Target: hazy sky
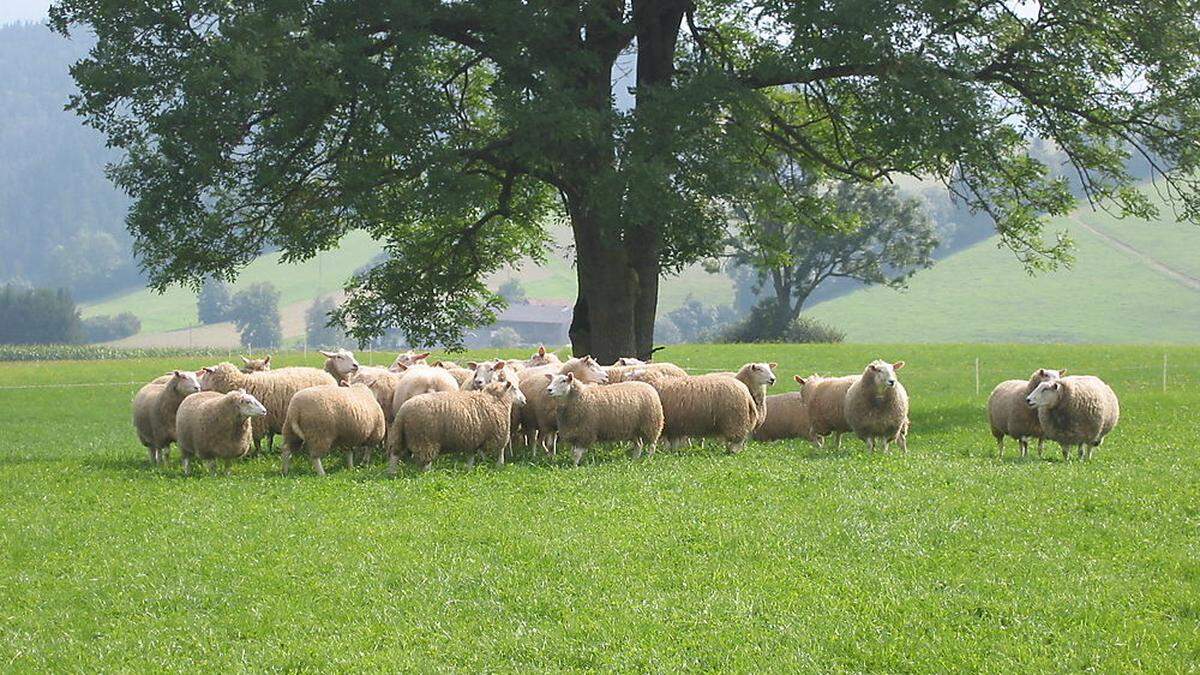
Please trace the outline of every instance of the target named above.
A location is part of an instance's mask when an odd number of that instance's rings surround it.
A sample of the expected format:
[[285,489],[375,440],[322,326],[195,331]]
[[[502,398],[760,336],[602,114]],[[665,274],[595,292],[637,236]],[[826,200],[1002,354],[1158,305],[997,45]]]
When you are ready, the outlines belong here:
[[17,21],[34,21],[44,19],[52,0],[0,0],[0,24],[4,24]]

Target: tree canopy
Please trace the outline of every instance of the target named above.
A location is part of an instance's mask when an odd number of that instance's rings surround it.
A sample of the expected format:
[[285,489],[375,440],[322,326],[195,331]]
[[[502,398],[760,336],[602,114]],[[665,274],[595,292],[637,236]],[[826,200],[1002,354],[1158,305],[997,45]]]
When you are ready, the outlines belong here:
[[[340,316],[360,338],[399,324],[413,343],[458,342],[464,327],[491,319],[501,301],[481,280],[506,264],[541,255],[546,218],[566,217],[573,228],[579,289],[571,335],[575,350],[603,358],[651,352],[659,276],[718,249],[723,236],[722,205],[744,193],[765,156],[780,152],[833,178],[868,183],[897,173],[934,177],[974,208],[992,215],[1002,239],[1028,266],[1050,265],[1065,254],[1065,242],[1042,233],[1043,216],[1065,213],[1075,202],[1069,186],[1027,150],[1032,138],[1050,139],[1065,153],[1087,198],[1123,213],[1144,216],[1154,211],[1125,168],[1130,153],[1143,156],[1184,219],[1200,221],[1196,177],[1200,154],[1200,7],[1166,0],[1050,0],[1032,4],[982,0],[791,2],[772,0],[581,0],[553,3],[506,0],[277,0],[273,2],[57,0],[51,24],[64,34],[81,26],[96,33],[96,46],[72,71],[81,91],[71,106],[127,154],[112,176],[135,199],[128,221],[152,284],[194,283],[207,274],[231,277],[265,247],[281,248],[285,260],[300,260],[332,246],[351,228],[365,229],[384,243],[390,257],[350,282]],[[635,49],[634,108],[625,111],[614,104],[610,83],[619,54]]]

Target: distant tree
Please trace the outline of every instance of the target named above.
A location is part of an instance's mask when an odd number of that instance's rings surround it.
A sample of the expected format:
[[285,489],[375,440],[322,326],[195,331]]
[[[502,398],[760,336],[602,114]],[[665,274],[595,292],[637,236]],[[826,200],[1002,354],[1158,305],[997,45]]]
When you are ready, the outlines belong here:
[[683,342],[682,335],[678,328],[671,319],[664,314],[662,314],[657,317],[655,324],[655,339],[660,344],[677,344]]
[[310,347],[343,346],[349,342],[343,331],[338,327],[329,325],[331,312],[337,308],[337,303],[329,296],[322,296],[313,301],[305,313],[307,340]]
[[270,282],[255,283],[237,293],[232,297],[230,316],[241,335],[242,346],[260,348],[278,347],[282,341],[282,333],[278,303],[281,295]]
[[490,346],[498,348],[505,348],[517,346],[522,343],[522,337],[515,329],[507,326],[498,329],[492,332],[490,342]]
[[62,289],[29,288],[6,284],[0,291],[0,344],[54,344],[79,343],[83,337],[80,315],[69,291]]
[[526,291],[518,278],[510,278],[499,286],[498,293],[509,305],[527,303],[527,298]]
[[232,300],[229,284],[223,280],[210,278],[205,280],[197,297],[197,310],[199,322],[203,324],[219,323],[230,319],[231,304]]
[[790,325],[797,320],[809,296],[825,281],[840,278],[901,288],[918,268],[931,266],[937,242],[934,228],[919,200],[901,198],[894,187],[821,181],[818,174],[784,159],[757,178],[751,198],[734,209],[739,221],[736,234],[729,240],[734,264],[752,268],[757,276],[756,285],[771,292],[770,302],[759,301],[753,312],[766,331],[782,338]]
[[730,305],[707,306],[689,295],[681,306],[668,313],[667,318],[677,327],[679,342],[697,342],[707,340],[722,328],[736,320],[738,316]]
[[774,298],[767,298],[743,319],[728,326],[718,332],[713,341],[728,343],[784,342],[793,343],[832,343],[844,341],[845,333],[808,316],[800,316],[784,326],[782,330],[772,324],[770,317],[776,316],[770,306],[774,302]]
[[139,318],[131,312],[123,312],[116,315],[102,315],[83,319],[82,326],[85,341],[89,343],[103,342],[117,340],[137,334],[141,329],[141,323]]

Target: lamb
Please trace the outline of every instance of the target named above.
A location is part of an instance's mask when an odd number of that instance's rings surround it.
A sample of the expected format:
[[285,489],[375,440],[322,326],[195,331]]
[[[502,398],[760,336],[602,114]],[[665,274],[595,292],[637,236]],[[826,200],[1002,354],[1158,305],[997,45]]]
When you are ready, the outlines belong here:
[[303,389],[294,395],[289,406],[283,432],[283,444],[281,449],[282,473],[287,476],[290,468],[290,460],[293,452],[306,451],[317,475],[325,475],[321,458],[334,448],[343,449],[347,468],[354,469],[354,449],[362,447],[368,448],[383,443],[387,427],[383,410],[367,385],[360,383],[347,386],[322,385]]
[[190,475],[190,459],[194,456],[206,462],[212,474],[216,474],[215,459],[222,458],[226,475],[230,473],[232,459],[244,457],[250,450],[253,438],[251,419],[258,420],[268,415],[268,410],[258,399],[241,388],[224,393],[213,391],[202,391],[187,397],[179,406],[176,422],[184,475]]
[[572,447],[573,466],[578,466],[585,452],[597,441],[634,441],[633,458],[640,457],[645,446],[649,446],[648,455],[653,456],[656,443],[662,432],[664,422],[663,409],[657,393],[650,385],[639,382],[629,382],[604,386],[583,384],[572,372],[558,375],[545,375],[549,382],[546,388],[549,396],[557,401],[557,419],[558,435]]
[[168,457],[169,445],[176,440],[176,413],[181,402],[188,396],[200,391],[200,384],[194,372],[177,370],[146,385],[138,391],[133,400],[133,423],[139,440],[148,450],[151,463],[158,465],[165,463]]
[[827,378],[815,375],[803,379],[798,375],[793,378],[801,387],[802,400],[808,412],[813,435],[817,437],[817,446],[822,447],[825,436],[835,434],[835,448],[840,450],[842,434],[852,430],[846,420],[844,405],[847,391],[859,379],[858,375]]
[[765,421],[753,432],[753,439],[760,441],[769,441],[782,439],[801,438],[808,440],[818,447],[821,447],[821,437],[813,432],[808,410],[801,392],[789,392],[765,397]]
[[882,451],[887,453],[890,441],[899,441],[902,449],[906,451],[906,427],[908,408],[908,399],[906,391],[896,376],[896,371],[904,367],[903,361],[890,364],[881,360],[876,360],[867,365],[861,377],[848,388],[844,402],[845,418],[853,432],[868,445],[870,451],[874,452],[877,441],[882,441]]
[[439,454],[451,452],[467,453],[469,465],[473,466],[476,453],[496,453],[498,466],[504,463],[504,449],[510,438],[510,410],[514,402],[518,404],[525,403],[519,386],[510,381],[497,381],[489,384],[479,391],[448,391],[419,396],[408,400],[397,411],[396,418],[388,432],[387,445],[389,462],[388,473],[395,476],[399,454],[408,453],[423,471],[428,469]]
[[254,447],[256,452],[260,450],[262,437],[266,436],[268,451],[273,448],[274,435],[282,433],[288,405],[294,393],[310,386],[338,383],[333,376],[322,370],[309,367],[290,367],[248,374],[242,373],[230,363],[222,363],[218,365],[204,368],[201,383],[202,390],[226,393],[238,389],[244,389],[266,407],[268,415],[253,419]]
[[754,401],[746,386],[732,377],[684,376],[655,378],[648,383],[658,391],[664,414],[663,436],[671,449],[691,437],[715,437],[724,439],[731,453],[740,452],[757,423],[758,415]]
[[264,359],[254,359],[243,356],[239,356],[243,362],[241,372],[246,373],[265,371],[269,371],[271,368],[270,364],[271,356],[267,355]]
[[447,370],[418,363],[411,366],[396,363],[393,367],[402,375],[396,386],[392,401],[392,410],[397,411],[409,399],[420,394],[444,391],[454,391],[459,389],[459,383]]
[[1025,399],[1041,382],[1058,379],[1065,374],[1065,370],[1038,368],[1028,380],[1007,380],[997,385],[990,395],[987,404],[988,419],[991,431],[998,444],[998,457],[1003,457],[1004,439],[1006,435],[1017,439],[1021,457],[1027,457],[1029,438],[1038,438],[1038,457],[1043,455],[1044,437],[1036,409],[1030,408]]
[[686,371],[677,365],[666,362],[631,365],[610,366],[605,368],[609,383],[617,383],[635,379],[648,382],[652,379],[660,377],[683,377],[688,375]]
[[1041,382],[1026,398],[1027,404],[1037,410],[1039,422],[1046,438],[1061,444],[1064,460],[1068,459],[1071,445],[1078,446],[1078,459],[1090,459],[1094,448],[1100,446],[1118,422],[1120,413],[1118,399],[1112,388],[1099,378],[1092,376],[1068,376],[1060,379]]
[[519,373],[520,388],[525,399],[520,411],[520,418],[527,447],[539,443],[545,451],[553,456],[556,452],[557,402],[548,393],[545,376],[571,373],[585,383],[607,383],[608,379],[606,372],[590,355],[571,359],[561,364],[529,368]]

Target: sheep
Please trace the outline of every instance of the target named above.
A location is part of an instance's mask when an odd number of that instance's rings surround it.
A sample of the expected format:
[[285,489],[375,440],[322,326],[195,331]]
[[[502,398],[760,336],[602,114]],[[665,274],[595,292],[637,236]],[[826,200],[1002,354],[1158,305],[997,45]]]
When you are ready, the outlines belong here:
[[261,439],[266,435],[268,451],[273,448],[274,435],[282,433],[289,401],[294,393],[310,386],[338,383],[333,376],[322,370],[309,367],[290,367],[248,374],[242,373],[228,362],[202,369],[201,390],[225,393],[238,389],[244,389],[262,403],[268,410],[267,416],[253,419],[254,435],[254,448],[257,453],[261,447]]
[[432,364],[436,367],[440,367],[450,373],[458,383],[461,389],[463,384],[473,377],[474,371],[470,369],[461,366],[455,362],[447,360],[440,360]]
[[905,430],[908,410],[908,400],[906,391],[896,376],[896,371],[904,367],[904,361],[888,364],[880,359],[867,364],[861,377],[848,388],[844,402],[845,418],[852,431],[868,445],[870,451],[874,452],[877,440],[882,440],[882,451],[886,453],[890,442],[899,441],[902,449],[906,451],[906,432],[901,443],[901,432]]
[[200,391],[200,384],[194,372],[176,370],[145,385],[138,391],[133,400],[133,423],[139,440],[148,450],[151,463],[158,465],[165,463],[168,457],[169,445],[176,440],[176,412],[181,402],[188,396]]
[[224,393],[213,391],[202,391],[187,397],[179,406],[176,425],[184,475],[190,475],[190,459],[194,456],[206,462],[212,474],[216,474],[215,459],[222,458],[226,475],[230,473],[232,459],[245,456],[250,450],[253,438],[252,420],[259,420],[268,415],[268,409],[254,396],[243,389],[238,388]]
[[467,364],[473,376],[461,384],[460,389],[465,390],[479,390],[492,381],[499,380],[518,382],[518,372],[509,362],[502,360],[495,361],[471,362]]
[[1092,376],[1071,376],[1042,382],[1026,398],[1027,404],[1037,410],[1039,421],[1046,438],[1057,442],[1061,445],[1064,460],[1068,459],[1071,445],[1078,446],[1078,459],[1090,459],[1094,448],[1100,446],[1118,422],[1120,413],[1118,399],[1112,388],[1099,378]]
[[781,394],[766,396],[764,406],[765,420],[753,433],[754,440],[769,441],[782,439],[801,438],[808,440],[818,447],[821,447],[821,437],[813,432],[808,410],[801,392],[790,392]]
[[817,446],[823,447],[824,438],[832,433],[835,437],[835,448],[840,450],[842,434],[852,430],[845,418],[844,403],[847,391],[860,377],[855,375],[827,378],[815,375],[803,379],[798,375],[793,378],[801,387],[802,400],[808,412],[813,435],[817,437]]
[[650,385],[639,382],[629,382],[611,385],[590,385],[582,382],[570,372],[564,375],[547,375],[547,394],[557,402],[557,424],[559,437],[571,445],[573,465],[578,466],[585,452],[597,441],[631,441],[635,443],[633,459],[640,458],[644,447],[648,445],[648,456],[652,457],[663,428],[663,409],[657,393]]
[[654,378],[661,377],[681,377],[689,375],[683,368],[671,363],[663,362],[661,363],[650,363],[634,365],[626,365],[610,366],[605,368],[609,383],[617,383],[627,381],[635,378],[647,382]]
[[757,409],[749,391],[743,383],[731,377],[692,376],[654,378],[648,383],[658,391],[664,414],[664,429],[662,435],[671,449],[692,437],[715,437],[725,439],[730,453],[740,452],[757,424]]
[[1005,435],[1017,439],[1021,457],[1027,457],[1029,438],[1038,438],[1038,457],[1042,456],[1044,444],[1044,437],[1036,410],[1029,407],[1025,399],[1041,382],[1057,379],[1065,374],[1065,370],[1038,368],[1028,380],[1007,380],[998,384],[990,394],[987,404],[987,413],[991,431],[998,444],[998,459],[1003,457]]
[[549,365],[559,364],[562,362],[556,353],[548,352],[544,346],[539,346],[537,351],[528,359],[524,361],[525,368],[531,368]]
[[282,474],[288,475],[292,452],[306,451],[317,475],[325,475],[321,458],[334,448],[343,448],[347,468],[354,469],[354,448],[366,447],[369,462],[369,447],[383,443],[387,426],[383,410],[372,391],[364,384],[359,383],[346,386],[321,385],[304,389],[294,395],[289,406],[283,432],[283,443],[281,449]]
[[634,357],[620,357],[613,363],[611,367],[631,366],[640,365],[647,365],[648,362]]
[[390,371],[386,368],[370,366],[364,366],[359,363],[352,352],[343,348],[332,351],[321,350],[320,354],[327,356],[322,368],[332,376],[336,382],[347,381],[354,381],[356,377],[364,379],[373,378]]
[[430,352],[416,353],[410,350],[398,355],[395,359],[393,364],[387,368],[395,372],[400,372],[409,367],[416,365],[426,365],[425,362]]
[[388,475],[396,475],[398,458],[401,453],[408,453],[423,472],[430,468],[433,460],[440,454],[450,452],[468,453],[468,465],[473,466],[476,453],[496,453],[497,465],[504,465],[504,448],[510,437],[510,410],[514,402],[525,403],[519,387],[511,381],[496,381],[477,391],[447,391],[418,396],[407,401],[398,410],[387,437]]
[[590,356],[570,358],[565,363],[529,368],[518,373],[520,386],[525,401],[520,410],[521,426],[524,432],[525,445],[533,446],[535,442],[541,445],[544,451],[552,455],[556,455],[557,402],[548,395],[545,376],[572,373],[584,383],[608,383],[608,377],[604,369]]
[[761,427],[766,418],[767,412],[764,401],[766,396],[766,388],[776,383],[776,377],[773,371],[778,367],[777,363],[758,362],[745,364],[735,373],[724,372],[720,373],[712,373],[701,376],[733,377],[745,385],[755,403],[756,417],[756,428]]
[[267,355],[264,359],[254,359],[243,356],[239,356],[244,363],[240,370],[244,373],[267,371],[271,370],[271,356]]
[[411,366],[400,364],[393,365],[401,376],[395,388],[392,401],[392,411],[399,411],[400,407],[409,399],[420,394],[444,391],[454,391],[459,389],[459,383],[447,370],[418,363]]

